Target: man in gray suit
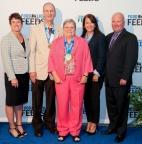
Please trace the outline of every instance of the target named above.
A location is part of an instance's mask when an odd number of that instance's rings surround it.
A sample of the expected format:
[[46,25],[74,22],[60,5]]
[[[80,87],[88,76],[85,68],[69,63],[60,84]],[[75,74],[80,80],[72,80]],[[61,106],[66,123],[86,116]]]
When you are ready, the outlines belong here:
[[[42,136],[42,130],[43,124],[52,132],[54,132],[56,128],[55,127],[55,90],[54,81],[50,75],[49,77],[48,70],[48,57],[50,49],[51,44],[54,38],[58,36],[61,31],[60,27],[55,25],[53,22],[54,19],[56,14],[55,6],[51,3],[48,2],[44,4],[43,8],[44,22],[32,27],[31,30],[29,39],[30,49],[29,66],[30,78],[32,82],[32,98],[33,116],[32,123],[35,131],[35,135],[39,137]],[[42,114],[43,94],[43,93],[45,89],[46,101],[46,107],[45,112],[42,120],[41,112]]]

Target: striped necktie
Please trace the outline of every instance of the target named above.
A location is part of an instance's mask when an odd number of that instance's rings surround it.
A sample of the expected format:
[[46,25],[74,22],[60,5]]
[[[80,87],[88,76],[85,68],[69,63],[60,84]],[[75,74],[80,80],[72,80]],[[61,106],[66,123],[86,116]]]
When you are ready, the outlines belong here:
[[115,42],[119,35],[119,33],[114,33],[112,37],[111,38],[110,45],[109,43],[109,48],[110,50],[113,46]]

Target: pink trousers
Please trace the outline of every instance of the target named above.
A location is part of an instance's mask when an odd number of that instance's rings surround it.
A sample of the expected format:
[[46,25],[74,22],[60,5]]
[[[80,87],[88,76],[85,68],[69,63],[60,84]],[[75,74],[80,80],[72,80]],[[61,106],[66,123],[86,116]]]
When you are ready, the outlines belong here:
[[69,133],[73,136],[79,135],[80,133],[81,128],[82,124],[82,112],[83,104],[84,86],[85,86],[84,84],[80,84],[79,81],[75,80],[73,76],[67,76],[65,81],[64,81],[60,84],[56,84],[56,88],[57,102],[57,129],[59,133],[59,135],[64,136],[68,135]]

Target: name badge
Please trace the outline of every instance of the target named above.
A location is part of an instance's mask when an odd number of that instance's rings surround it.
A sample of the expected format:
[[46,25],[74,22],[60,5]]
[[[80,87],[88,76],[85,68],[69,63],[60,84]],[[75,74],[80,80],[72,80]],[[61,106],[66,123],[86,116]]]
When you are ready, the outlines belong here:
[[70,54],[66,54],[65,57],[65,61],[70,61],[72,59],[72,55]]

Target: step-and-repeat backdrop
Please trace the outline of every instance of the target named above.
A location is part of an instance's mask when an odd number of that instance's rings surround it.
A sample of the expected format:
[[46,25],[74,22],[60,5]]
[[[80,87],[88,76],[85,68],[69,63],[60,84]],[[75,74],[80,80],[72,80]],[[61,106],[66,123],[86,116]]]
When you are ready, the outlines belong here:
[[[76,21],[77,27],[77,34],[79,35],[81,34],[82,20],[84,15],[88,13],[92,13],[97,17],[101,31],[107,34],[112,31],[111,24],[111,17],[114,12],[121,12],[124,14],[126,23],[125,24],[126,29],[136,35],[138,39],[139,47],[139,58],[133,74],[133,83],[131,91],[134,92],[137,88],[142,86],[142,13],[141,0],[84,0],[50,0],[56,7],[57,14],[56,15],[55,23],[62,24],[65,19],[72,18]],[[22,15],[24,23],[22,31],[24,35],[29,36],[29,30],[31,25],[35,25],[39,23],[43,20],[42,11],[43,4],[48,0],[0,0],[0,40],[6,34],[10,31],[8,19],[9,15],[14,12],[18,12]],[[3,74],[4,72],[0,55],[0,121],[7,121],[5,113],[5,95],[4,78]],[[105,100],[105,89],[103,86],[101,93],[101,110],[100,123],[109,123],[107,112]],[[32,110],[31,103],[32,105],[31,87],[30,83],[29,98],[29,102],[24,106],[23,113],[23,120],[30,123],[32,116]],[[129,111],[129,123],[136,117],[138,112],[134,111],[131,108]],[[84,111],[83,120],[86,123],[86,116]],[[44,114],[45,107],[43,107],[43,112]]]

